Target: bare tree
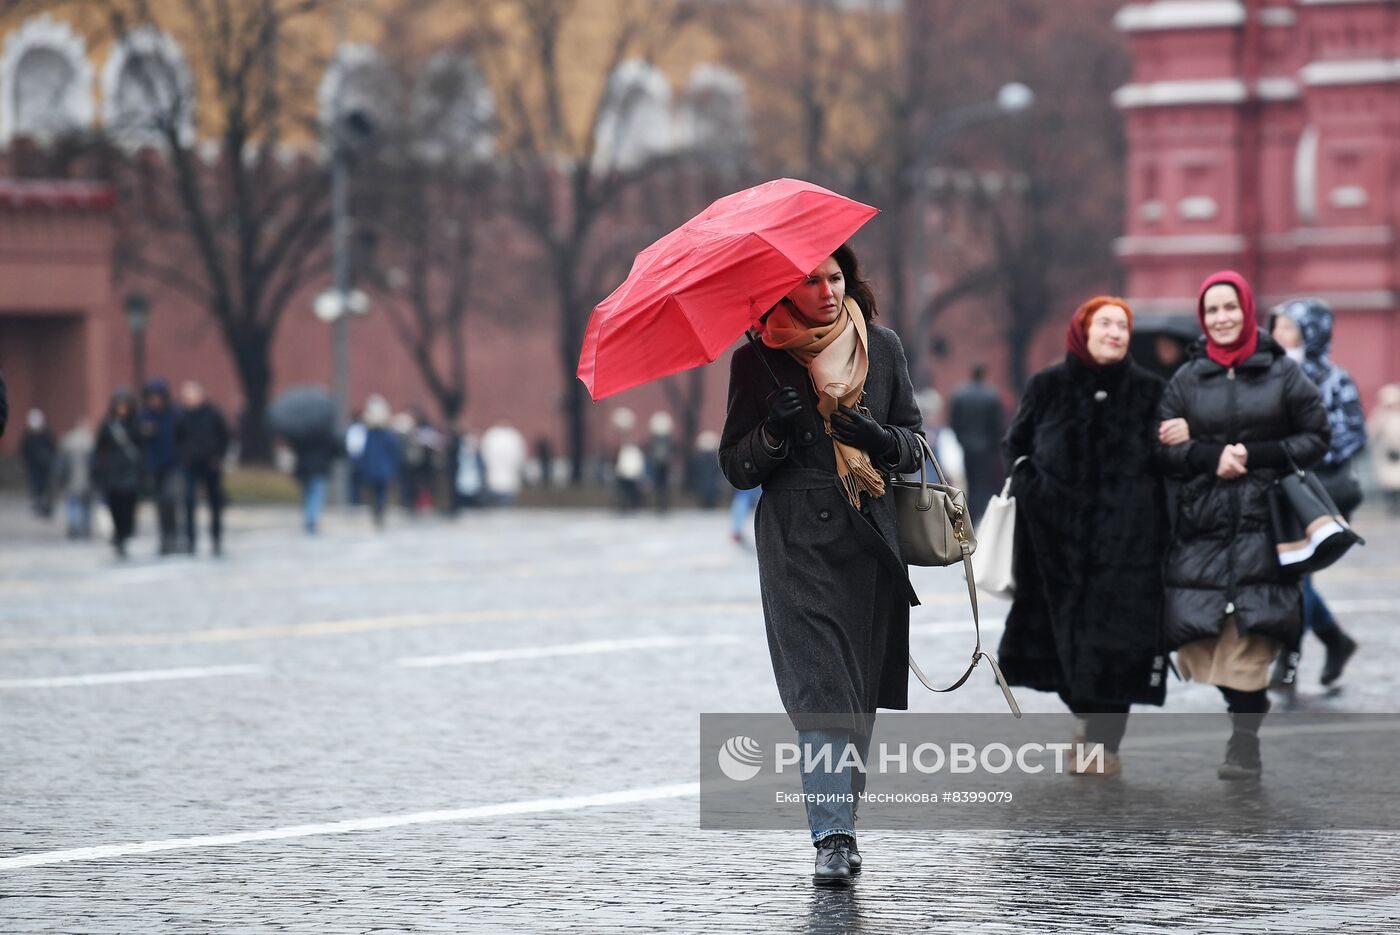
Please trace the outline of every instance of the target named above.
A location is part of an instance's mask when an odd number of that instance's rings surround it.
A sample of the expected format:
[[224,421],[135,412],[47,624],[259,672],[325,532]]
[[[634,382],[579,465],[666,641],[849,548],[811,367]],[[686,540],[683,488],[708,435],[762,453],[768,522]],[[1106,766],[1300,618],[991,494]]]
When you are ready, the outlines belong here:
[[454,44],[415,51],[411,40],[428,33],[420,19],[440,8],[417,0],[403,5],[392,18],[394,29],[388,40],[389,65],[398,76],[398,110],[402,118],[385,128],[362,172],[357,173],[357,202],[363,241],[372,241],[374,249],[361,265],[393,329],[435,401],[447,427],[455,426],[468,401],[467,326],[469,313],[484,310],[475,289],[480,241],[496,220],[495,187],[499,177],[491,161],[496,130],[493,100],[470,44]]
[[607,238],[596,238],[601,221],[610,217],[626,190],[678,162],[672,147],[638,145],[637,132],[647,130],[645,88],[627,78],[622,65],[637,63],[636,78],[645,80],[647,63],[657,63],[696,15],[695,5],[639,0],[617,0],[607,21],[594,17],[576,0],[498,0],[478,22],[485,66],[510,121],[503,121],[499,147],[505,175],[505,206],[540,249],[547,267],[558,323],[559,362],[565,381],[563,408],[573,480],[579,483],[588,449],[586,388],[574,377],[589,311],[605,294],[618,269],[607,263]]
[[96,0],[113,40],[127,53],[115,108],[118,119],[107,127],[110,144],[127,155],[116,166],[123,230],[118,266],[123,274],[156,282],[188,299],[210,316],[233,360],[245,399],[239,435],[244,456],[257,460],[270,454],[264,420],[273,376],[270,353],[278,325],[291,299],[324,266],[328,224],[327,180],[324,168],[303,148],[299,153],[283,145],[288,136],[315,132],[314,87],[324,62],[308,51],[306,28],[321,10],[324,0],[183,0],[155,5],[147,0]]

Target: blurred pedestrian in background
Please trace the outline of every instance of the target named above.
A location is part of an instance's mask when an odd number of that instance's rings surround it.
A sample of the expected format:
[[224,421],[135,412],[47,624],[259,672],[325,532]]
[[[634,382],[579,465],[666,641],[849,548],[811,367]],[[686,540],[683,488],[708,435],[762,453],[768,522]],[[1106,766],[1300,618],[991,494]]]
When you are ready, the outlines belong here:
[[3,437],[8,420],[8,401],[6,385],[4,379],[3,370],[0,370],[0,437]]
[[230,440],[228,425],[222,413],[206,396],[203,385],[190,379],[181,385],[181,410],[176,423],[176,441],[184,474],[185,548],[191,554],[195,553],[197,545],[197,522],[196,511],[200,487],[204,488],[209,517],[212,555],[222,555],[222,517],[225,501],[223,478],[223,464]]
[[432,511],[437,497],[437,485],[440,465],[443,459],[446,438],[421,411],[416,411],[414,437],[419,456],[414,468],[415,496],[415,508],[420,512]]
[[159,535],[159,554],[163,556],[180,552],[181,541],[178,511],[182,474],[175,434],[177,415],[174,409],[168,383],[162,378],[147,381],[143,391],[143,410],[141,416],[141,434],[151,492],[157,508]]
[[736,544],[741,546],[746,545],[745,531],[750,528],[749,517],[754,513],[762,493],[762,486],[747,489],[735,488],[731,497],[730,510],[731,540]]
[[92,476],[92,462],[95,446],[95,435],[86,421],[81,421],[63,436],[59,446],[58,474],[57,483],[64,490],[67,521],[67,538],[72,539],[87,539],[91,537],[91,513],[93,489]]
[[366,431],[359,467],[368,489],[374,523],[377,528],[383,528],[389,483],[400,474],[401,450],[397,435],[390,429],[391,407],[382,396],[375,394],[369,397],[364,412]]
[[673,461],[676,454],[673,419],[668,412],[658,411],[652,415],[649,421],[649,435],[646,449],[647,473],[652,489],[655,507],[658,513],[665,513],[670,506]]
[[1267,691],[1271,667],[1282,647],[1295,644],[1302,625],[1302,585],[1280,568],[1270,516],[1269,487],[1292,465],[1307,468],[1327,454],[1331,430],[1317,388],[1269,335],[1258,328],[1253,292],[1240,274],[1224,270],[1206,278],[1198,296],[1198,316],[1204,335],[1168,385],[1160,411],[1161,456],[1169,474],[1181,481],[1165,572],[1167,640],[1184,678],[1219,686],[1232,716],[1233,730],[1217,775],[1224,780],[1258,779],[1262,771],[1258,731],[1270,707]]
[[1004,442],[1017,508],[1014,543],[1016,592],[997,654],[1008,683],[1056,693],[1078,718],[1076,741],[1105,745],[1105,756],[1072,763],[1072,773],[1110,775],[1122,771],[1118,752],[1132,704],[1162,705],[1165,698],[1165,655],[1160,624],[1164,599],[1161,572],[1168,532],[1162,481],[1155,471],[1158,411],[1166,382],[1135,364],[1128,354],[1133,312],[1120,297],[1098,296],[1079,306],[1069,322],[1065,360],[1031,377]]
[[719,433],[712,430],[705,430],[697,434],[691,455],[687,474],[690,487],[697,499],[699,507],[704,510],[713,510],[719,503],[721,477],[718,458]]
[[394,415],[390,424],[399,444],[401,455],[397,484],[399,504],[404,511],[412,513],[416,507],[418,484],[418,469],[424,454],[417,437],[417,420],[412,412],[405,410]]
[[349,501],[351,505],[358,506],[363,502],[363,492],[364,480],[361,468],[361,458],[364,448],[367,431],[362,411],[355,414],[346,430],[344,444],[349,466]]
[[485,431],[481,444],[481,452],[486,474],[486,484],[493,504],[504,506],[513,505],[521,490],[525,465],[528,455],[525,437],[507,420],[496,423]]
[[26,426],[20,449],[32,511],[37,516],[48,519],[52,513],[54,470],[57,457],[57,444],[43,412],[37,408],[30,408],[26,418]]
[[1000,449],[1004,428],[1003,406],[999,395],[986,381],[986,366],[980,363],[973,366],[970,382],[964,384],[952,394],[948,424],[962,449],[967,482],[967,499],[969,512],[974,525],[978,522],[990,499],[997,492],[1002,479]]
[[127,557],[127,543],[135,533],[137,499],[141,492],[146,461],[141,445],[140,426],[135,398],[127,390],[119,389],[112,394],[107,413],[98,431],[93,460],[93,481],[105,500],[113,522],[113,547],[119,559]]
[[910,599],[912,592],[900,554],[892,496],[886,496],[885,475],[915,471],[924,457],[920,420],[902,346],[896,334],[873,323],[877,316],[875,298],[850,247],[842,246],[761,318],[760,342],[741,345],[733,354],[720,460],[726,478],[738,489],[765,488],[755,529],[760,582],[770,656],[780,697],[802,743],[816,752],[830,745],[832,758],[824,770],[809,763],[802,775],[811,840],[817,849],[813,879],[816,885],[847,885],[863,863],[855,837],[855,803],[864,790],[864,771],[830,768],[851,748],[865,760],[877,708],[907,709]]
[[[1287,302],[1273,308],[1271,334],[1289,358],[1295,361],[1319,391],[1331,430],[1331,444],[1325,456],[1312,469],[1347,520],[1364,499],[1353,460],[1366,445],[1366,425],[1359,392],[1349,372],[1329,359],[1335,316],[1329,304],[1320,299],[1306,298]],[[1321,679],[1323,686],[1335,683],[1358,645],[1337,623],[1327,605],[1315,589],[1312,575],[1303,576],[1303,629],[1295,646],[1285,648],[1274,668],[1270,686],[1285,689],[1295,688],[1296,667],[1302,650],[1302,634],[1311,630],[1327,648]]]
[[462,433],[456,447],[453,475],[454,505],[477,508],[485,505],[485,468],[481,457],[479,440],[474,432],[467,431]]
[[321,433],[308,433],[291,441],[296,463],[294,473],[302,491],[303,524],[305,531],[312,536],[318,533],[320,520],[325,504],[329,474],[334,462],[343,452],[341,435],[332,429]]
[[1370,440],[1373,466],[1378,484],[1385,497],[1390,515],[1400,517],[1400,383],[1391,383],[1381,387],[1378,392],[1376,404],[1368,424],[1368,435]]

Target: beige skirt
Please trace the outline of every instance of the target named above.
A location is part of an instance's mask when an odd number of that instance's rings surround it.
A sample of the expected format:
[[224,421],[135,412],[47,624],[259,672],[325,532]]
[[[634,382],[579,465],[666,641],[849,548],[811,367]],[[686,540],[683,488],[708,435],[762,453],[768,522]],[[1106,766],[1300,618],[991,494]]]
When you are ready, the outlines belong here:
[[1268,687],[1271,667],[1282,646],[1277,640],[1255,634],[1239,634],[1233,615],[1225,618],[1220,635],[1187,643],[1176,651],[1176,666],[1184,679],[1244,691],[1257,691]]

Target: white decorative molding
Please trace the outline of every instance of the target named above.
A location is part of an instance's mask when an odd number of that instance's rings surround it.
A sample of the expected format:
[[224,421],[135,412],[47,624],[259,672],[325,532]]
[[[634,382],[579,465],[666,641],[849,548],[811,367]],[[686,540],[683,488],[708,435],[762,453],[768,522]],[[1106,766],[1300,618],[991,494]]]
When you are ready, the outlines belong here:
[[[88,58],[85,41],[66,24],[56,21],[45,13],[26,20],[7,36],[0,57],[0,145],[6,144],[17,135],[24,134],[44,138],[69,130],[91,126],[96,115],[93,95],[94,69]],[[43,94],[48,100],[24,102],[20,99],[29,89],[20,67],[34,68],[50,57],[49,84],[58,83],[59,87],[35,87],[32,93]]]
[[1389,247],[1395,243],[1395,232],[1389,224],[1340,227],[1306,227],[1279,234],[1267,235],[1261,238],[1261,248],[1267,251],[1284,251],[1307,247]]
[[1270,7],[1259,11],[1258,18],[1260,25],[1267,27],[1289,27],[1296,24],[1297,18],[1295,11],[1285,7]]
[[450,52],[439,52],[428,60],[418,74],[412,93],[412,108],[415,133],[425,156],[435,160],[453,154],[470,162],[490,160],[496,149],[496,110],[495,97],[479,65],[471,56]]
[[618,65],[609,79],[595,133],[594,168],[599,171],[634,169],[650,159],[673,151],[675,142],[670,84],[656,66],[640,60],[629,60]]
[[1235,254],[1242,252],[1246,246],[1246,238],[1241,234],[1203,234],[1199,235],[1137,235],[1118,238],[1114,243],[1114,252],[1120,256],[1155,256],[1212,255]]
[[1246,16],[1245,5],[1237,0],[1175,0],[1175,2],[1157,2],[1129,4],[1118,11],[1114,19],[1116,28],[1124,32],[1176,29],[1200,29],[1238,26],[1244,23]]
[[1209,220],[1215,218],[1219,213],[1219,207],[1215,199],[1208,196],[1197,195],[1183,198],[1177,204],[1177,215],[1184,220]]
[[1291,78],[1281,77],[1259,78],[1254,89],[1259,99],[1267,101],[1292,100],[1300,97],[1300,90],[1297,81]]
[[1368,59],[1363,60],[1311,62],[1299,69],[1299,75],[1304,84],[1311,86],[1323,86],[1392,82],[1400,79],[1400,59]]
[[317,91],[318,114],[323,130],[332,127],[339,106],[347,113],[358,111],[365,113],[380,127],[389,126],[397,121],[400,105],[398,80],[381,55],[373,46],[361,43],[346,43],[341,46],[322,78]]
[[1316,126],[1308,124],[1300,134],[1295,153],[1294,168],[1294,185],[1295,211],[1300,221],[1306,224],[1311,222],[1316,216],[1317,202],[1317,171],[1319,136]]
[[1168,81],[1126,85],[1116,90],[1113,95],[1114,104],[1121,109],[1198,104],[1233,104],[1243,102],[1246,98],[1246,86],[1240,79],[1219,79]]
[[[194,141],[194,82],[183,53],[170,35],[150,27],[141,27],[126,35],[109,52],[101,75],[103,124],[124,142],[138,145],[160,139],[155,129],[141,124],[150,118],[136,108],[174,110],[180,141],[187,145]],[[135,76],[128,73],[129,67],[137,66],[140,60],[158,62],[158,73]],[[154,102],[148,99],[152,89],[158,97]]]
[[1139,216],[1143,221],[1151,223],[1159,220],[1165,216],[1166,212],[1166,206],[1159,200],[1154,199],[1145,201],[1139,206],[1138,212]]
[[1335,186],[1328,194],[1328,202],[1332,207],[1345,209],[1364,207],[1368,202],[1368,193],[1363,187],[1356,185]]
[[753,136],[748,98],[742,79],[730,68],[713,64],[701,64],[692,71],[678,109],[676,127],[678,145],[699,152],[711,153],[722,157],[740,154],[752,146]]

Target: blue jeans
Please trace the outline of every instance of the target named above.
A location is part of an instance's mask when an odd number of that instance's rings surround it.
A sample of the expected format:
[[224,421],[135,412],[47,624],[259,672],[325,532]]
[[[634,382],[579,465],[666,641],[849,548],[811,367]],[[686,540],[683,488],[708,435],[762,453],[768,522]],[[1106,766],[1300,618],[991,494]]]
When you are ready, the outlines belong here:
[[316,532],[325,501],[327,488],[327,475],[313,475],[305,478],[302,483],[303,493],[303,502],[304,524],[306,531],[310,533]]
[[1303,604],[1303,631],[1312,630],[1316,635],[1325,640],[1337,627],[1335,620],[1326,604],[1314,588],[1311,574],[1302,578]]
[[[855,836],[854,830],[856,806],[866,784],[866,774],[849,761],[843,769],[838,769],[849,743],[863,763],[868,760],[870,736],[835,730],[802,730],[798,734],[802,755],[804,803],[814,845],[830,835],[841,834]],[[829,744],[830,758],[822,759],[822,749]],[[810,750],[812,770],[807,770]]]
[[736,489],[733,494],[730,507],[730,513],[732,532],[737,535],[742,535],[749,514],[754,510],[762,493],[761,486],[746,490]]

